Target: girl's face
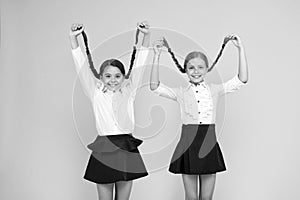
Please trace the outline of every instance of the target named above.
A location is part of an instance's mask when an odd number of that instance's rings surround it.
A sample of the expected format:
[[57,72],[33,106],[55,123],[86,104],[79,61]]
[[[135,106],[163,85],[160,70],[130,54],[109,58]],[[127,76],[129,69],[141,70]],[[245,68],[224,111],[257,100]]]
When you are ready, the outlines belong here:
[[119,68],[112,66],[106,66],[101,77],[101,80],[106,88],[112,91],[117,91],[121,86],[124,80],[124,76],[119,69]]
[[195,83],[199,83],[203,81],[206,74],[208,70],[207,66],[204,60],[198,57],[192,59],[187,63],[186,68],[186,72],[190,81]]

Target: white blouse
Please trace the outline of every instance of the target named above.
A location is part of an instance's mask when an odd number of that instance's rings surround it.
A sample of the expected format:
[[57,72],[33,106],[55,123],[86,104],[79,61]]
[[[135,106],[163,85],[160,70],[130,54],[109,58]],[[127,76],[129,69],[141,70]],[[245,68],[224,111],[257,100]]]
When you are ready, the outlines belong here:
[[99,82],[97,83],[95,78],[88,66],[84,55],[80,47],[72,50],[73,57],[78,75],[84,89],[85,94],[89,97],[93,105],[94,114],[96,122],[96,127],[99,135],[109,135],[128,134],[133,132],[135,120],[134,119],[134,103],[136,92],[138,87],[145,68],[145,64],[149,51],[147,47],[142,47],[137,50],[136,61],[129,79],[125,79],[122,85],[120,90],[115,92],[109,90],[103,91],[103,84]]
[[216,120],[216,114],[218,99],[225,94],[234,92],[240,89],[244,84],[243,82],[239,80],[237,75],[223,84],[208,84],[204,81],[200,84],[196,86],[191,84],[184,88],[171,88],[161,83],[157,89],[153,92],[159,95],[176,101],[180,104],[182,121],[185,124],[214,124]]

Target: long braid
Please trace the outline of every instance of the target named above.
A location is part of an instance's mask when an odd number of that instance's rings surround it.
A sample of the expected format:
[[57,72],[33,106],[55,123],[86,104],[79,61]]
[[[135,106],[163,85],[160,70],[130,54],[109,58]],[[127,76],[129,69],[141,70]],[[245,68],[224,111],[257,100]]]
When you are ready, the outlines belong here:
[[164,45],[168,50],[168,51],[170,54],[176,66],[179,70],[180,72],[185,73],[186,73],[185,67],[184,69],[179,63],[171,49],[166,39],[164,37],[163,40]]
[[88,43],[88,39],[86,33],[83,31],[82,30],[82,34],[84,42],[86,48],[86,52],[88,60],[89,66],[92,72],[97,79],[101,78],[100,77],[100,75],[95,68],[93,63],[92,56],[89,49]]
[[[231,39],[226,37],[224,40],[220,50],[215,60],[212,65],[208,70],[209,73],[215,66],[221,56],[226,45]],[[235,39],[237,38],[232,38]]]
[[138,42],[139,29],[136,30],[135,41],[135,46],[134,44],[133,49],[131,57],[130,64],[128,72],[125,77],[127,79],[129,78],[133,67],[136,55],[137,50],[136,46]]

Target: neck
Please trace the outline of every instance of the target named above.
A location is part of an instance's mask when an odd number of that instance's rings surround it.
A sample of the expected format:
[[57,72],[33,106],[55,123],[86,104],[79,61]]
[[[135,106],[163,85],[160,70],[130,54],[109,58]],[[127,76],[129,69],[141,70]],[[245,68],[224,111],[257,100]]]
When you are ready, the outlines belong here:
[[199,85],[205,81],[203,80],[199,82],[188,81],[190,82],[190,83],[196,86]]

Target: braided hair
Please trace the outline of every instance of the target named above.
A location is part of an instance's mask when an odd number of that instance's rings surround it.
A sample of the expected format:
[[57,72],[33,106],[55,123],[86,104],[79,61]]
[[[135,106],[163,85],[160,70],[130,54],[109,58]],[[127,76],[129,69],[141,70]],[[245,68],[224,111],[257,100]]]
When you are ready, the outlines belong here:
[[127,74],[125,76],[125,72],[124,65],[119,60],[115,59],[110,59],[103,62],[100,67],[100,72],[98,73],[94,66],[93,59],[92,61],[92,56],[89,49],[88,40],[86,33],[83,31],[82,30],[82,34],[84,42],[86,48],[86,52],[89,66],[95,78],[100,79],[100,77],[102,74],[105,68],[105,67],[110,65],[118,68],[125,77],[127,79],[128,79],[131,73],[133,67],[137,49],[136,50],[136,45],[138,42],[138,38],[139,30],[137,30],[136,33],[135,39],[135,43],[131,57],[129,70]]
[[131,56],[130,64],[128,72],[125,77],[127,79],[129,78],[133,67],[136,54],[137,48],[136,50],[136,46],[138,42],[139,29],[136,30],[135,41],[135,45],[133,46],[133,50]]
[[89,66],[92,72],[97,79],[101,78],[100,77],[100,75],[95,68],[93,62],[91,54],[89,48],[88,43],[88,39],[86,34],[83,30],[82,33],[82,34],[84,42],[86,48],[86,52],[88,60]]
[[[192,59],[198,57],[202,58],[205,62],[208,67],[208,60],[204,53],[200,52],[192,51],[194,52],[189,53],[186,57],[184,62],[184,66],[182,67],[179,63],[171,49],[166,39],[164,37],[163,40],[164,45],[168,50],[176,66],[179,70],[180,72],[185,73],[186,73],[186,71],[187,63]],[[215,60],[212,65],[208,70],[209,73],[215,66],[222,54],[225,47],[229,40],[231,40],[231,39],[226,37],[223,42],[222,46]],[[233,39],[235,39],[234,37]]]
[[163,37],[163,42],[165,47],[166,47],[172,58],[176,66],[179,70],[180,72],[185,73],[186,73],[186,68],[183,68],[179,63],[171,49],[166,39],[164,38]]
[[[227,36],[224,40],[220,50],[215,60],[212,65],[208,70],[209,73],[214,67],[218,61],[222,54],[225,47],[228,42],[229,42],[230,38],[227,38]],[[237,39],[235,37],[232,39]]]

